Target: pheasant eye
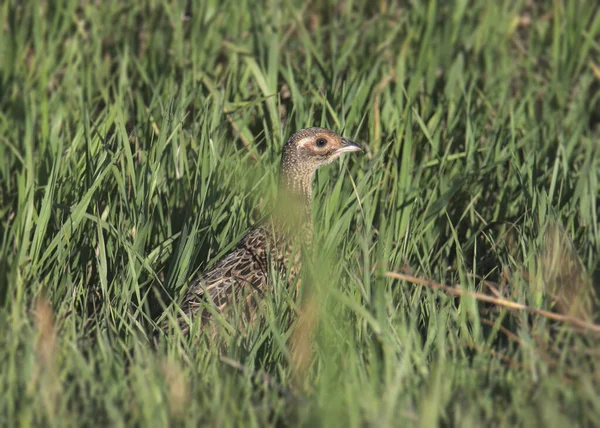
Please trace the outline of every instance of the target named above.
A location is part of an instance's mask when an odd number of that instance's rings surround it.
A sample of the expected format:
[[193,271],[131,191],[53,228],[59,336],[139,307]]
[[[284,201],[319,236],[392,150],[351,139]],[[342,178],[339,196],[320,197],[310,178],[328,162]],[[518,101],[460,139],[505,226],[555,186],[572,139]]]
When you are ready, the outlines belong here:
[[316,141],[316,146],[320,148],[322,148],[326,146],[327,144],[327,140],[324,138],[318,138]]

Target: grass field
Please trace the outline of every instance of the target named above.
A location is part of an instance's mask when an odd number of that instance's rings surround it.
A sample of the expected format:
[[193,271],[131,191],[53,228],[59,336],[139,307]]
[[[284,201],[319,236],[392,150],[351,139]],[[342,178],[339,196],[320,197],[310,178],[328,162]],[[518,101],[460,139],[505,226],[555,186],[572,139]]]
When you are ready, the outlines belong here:
[[[596,296],[600,285],[599,177],[600,165],[600,13],[596,1],[324,1],[221,1],[185,2],[154,0],[142,2],[57,0],[22,2],[0,2],[0,424],[6,426],[263,426],[267,425],[344,426],[600,426],[600,330]],[[320,170],[315,181],[316,264],[308,266],[313,279],[301,302],[294,302],[287,287],[273,275],[273,292],[267,297],[262,320],[242,334],[220,320],[218,346],[202,332],[186,339],[175,327],[176,302],[194,273],[209,266],[269,210],[275,196],[278,164],[283,143],[297,128],[326,126],[362,144],[366,152]],[[151,337],[162,322],[174,326],[155,349]]]

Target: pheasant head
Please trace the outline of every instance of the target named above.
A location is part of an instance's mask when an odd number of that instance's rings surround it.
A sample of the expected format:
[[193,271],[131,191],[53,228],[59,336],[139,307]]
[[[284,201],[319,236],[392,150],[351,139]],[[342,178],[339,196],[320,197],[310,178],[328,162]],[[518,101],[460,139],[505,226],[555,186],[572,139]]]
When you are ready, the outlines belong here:
[[285,191],[310,199],[312,179],[316,170],[320,167],[330,163],[346,153],[362,151],[359,145],[327,129],[314,127],[300,130],[291,136],[284,147],[280,167],[281,183]]
[[280,190],[276,212],[281,224],[285,225],[286,230],[301,234],[304,241],[308,242],[312,240],[312,182],[315,171],[320,167],[330,163],[346,153],[362,151],[359,145],[327,129],[314,127],[300,130],[291,136],[284,147],[280,167]]

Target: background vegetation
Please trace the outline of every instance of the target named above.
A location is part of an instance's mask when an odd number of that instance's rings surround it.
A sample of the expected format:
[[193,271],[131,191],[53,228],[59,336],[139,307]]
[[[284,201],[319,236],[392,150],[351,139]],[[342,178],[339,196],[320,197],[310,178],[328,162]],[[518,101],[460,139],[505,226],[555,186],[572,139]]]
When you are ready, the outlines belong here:
[[[9,1],[0,2],[0,411],[0,423],[9,426],[310,425],[336,426],[471,425],[600,425],[598,314],[594,292],[600,277],[599,183],[600,159],[600,14],[596,1],[308,1],[71,1]],[[320,170],[314,187],[318,254],[308,306],[292,301],[285,285],[274,279],[263,321],[242,334],[221,322],[219,347],[201,333],[186,339],[175,329],[152,345],[156,323],[171,320],[175,310],[162,310],[185,289],[188,279],[230,247],[272,204],[282,143],[296,128],[326,126],[364,144],[367,153]],[[486,303],[472,292],[505,300]],[[403,280],[391,278],[388,272],[403,273]],[[510,308],[505,301],[516,302],[526,308]]]

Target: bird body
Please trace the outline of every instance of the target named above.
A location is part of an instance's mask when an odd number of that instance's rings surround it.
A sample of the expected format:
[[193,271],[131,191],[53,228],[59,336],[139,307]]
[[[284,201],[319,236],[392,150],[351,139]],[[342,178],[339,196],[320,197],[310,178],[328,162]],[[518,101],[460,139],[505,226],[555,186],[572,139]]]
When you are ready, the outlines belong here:
[[[193,320],[205,302],[213,306],[214,311],[202,310],[202,322],[209,321],[212,312],[216,311],[222,313],[234,302],[241,302],[244,310],[243,317],[250,321],[254,318],[256,307],[261,297],[267,290],[269,274],[272,268],[289,284],[293,284],[301,268],[302,248],[312,243],[312,180],[315,172],[320,166],[330,163],[346,152],[361,151],[359,146],[329,130],[321,128],[307,128],[299,131],[290,137],[284,147],[280,165],[280,187],[274,212],[267,221],[263,221],[248,233],[233,250],[228,253],[209,270],[203,273],[191,283],[183,301],[182,309],[187,318]],[[188,322],[183,320],[181,324],[184,331],[188,330]]]
[[[202,306],[204,301],[209,300],[216,311],[222,312],[234,301],[239,302],[245,300],[246,318],[252,318],[257,299],[266,291],[271,263],[275,263],[275,270],[285,276],[286,281],[293,282],[299,267],[299,259],[288,268],[287,263],[293,251],[293,244],[292,240],[276,232],[269,222],[264,222],[248,232],[236,247],[224,256],[209,270],[201,274],[191,285],[185,297],[182,307],[183,311],[188,317],[192,318]],[[204,321],[210,319],[211,313],[205,310],[202,315]]]

